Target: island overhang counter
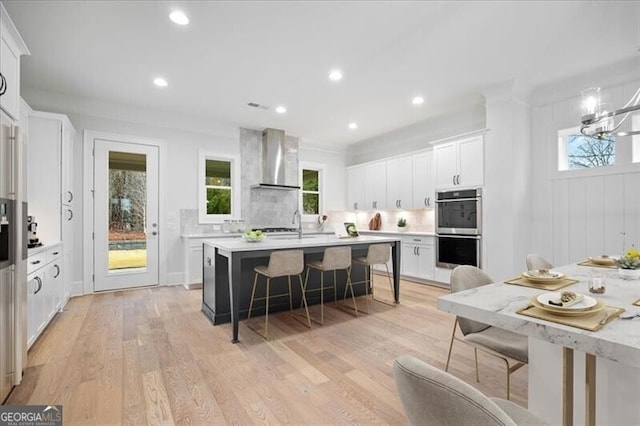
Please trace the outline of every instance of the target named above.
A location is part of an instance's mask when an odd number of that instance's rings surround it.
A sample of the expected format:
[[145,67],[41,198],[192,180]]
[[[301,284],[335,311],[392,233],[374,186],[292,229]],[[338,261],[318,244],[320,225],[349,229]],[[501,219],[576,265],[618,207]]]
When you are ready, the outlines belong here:
[[[248,242],[243,239],[212,239],[203,241],[203,270],[202,311],[214,325],[232,322],[232,343],[238,343],[238,325],[241,317],[246,317],[251,289],[253,269],[256,265],[268,263],[268,259],[272,251],[298,249],[304,250],[305,258],[313,257],[321,258],[325,248],[337,246],[352,246],[353,257],[365,256],[369,245],[386,243],[391,245],[391,259],[393,276],[394,302],[399,304],[401,243],[400,238],[391,236],[364,236],[345,238],[339,238],[333,235],[318,235],[310,236],[304,235],[301,239],[296,236],[269,236],[260,242]],[[352,271],[357,275],[363,271]]]

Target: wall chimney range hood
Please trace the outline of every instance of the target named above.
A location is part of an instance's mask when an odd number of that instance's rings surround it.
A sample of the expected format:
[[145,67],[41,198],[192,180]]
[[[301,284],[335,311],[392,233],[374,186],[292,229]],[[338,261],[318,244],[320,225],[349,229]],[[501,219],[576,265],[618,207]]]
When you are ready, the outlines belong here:
[[271,189],[280,190],[297,190],[301,187],[297,185],[298,181],[297,168],[298,170],[298,145],[297,141],[287,141],[283,130],[267,128],[262,132],[262,179],[261,183],[251,186],[251,188]]

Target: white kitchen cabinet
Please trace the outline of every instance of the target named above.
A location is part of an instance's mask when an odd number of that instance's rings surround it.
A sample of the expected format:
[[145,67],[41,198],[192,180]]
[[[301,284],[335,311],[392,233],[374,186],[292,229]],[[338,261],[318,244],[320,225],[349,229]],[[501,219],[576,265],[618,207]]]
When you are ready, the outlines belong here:
[[413,166],[412,170],[413,174],[412,180],[413,184],[413,201],[412,208],[431,208],[435,206],[435,181],[434,158],[433,150],[429,150],[412,156]]
[[387,200],[386,205],[388,209],[408,209],[413,208],[413,160],[411,156],[404,156],[391,159],[386,162],[387,196]]
[[347,209],[360,210],[366,209],[365,202],[364,186],[365,180],[365,167],[361,166],[352,166],[347,169]]
[[386,161],[382,161],[380,162],[372,163],[365,166],[365,180],[362,187],[364,189],[366,209],[386,209],[387,194]]
[[63,284],[63,272],[61,262],[63,258],[63,247],[60,243],[55,245],[39,248],[31,249],[27,259],[27,297],[28,315],[27,320],[28,346],[30,347],[56,314],[62,308]]
[[461,187],[471,187],[482,186],[484,182],[484,151],[483,136],[475,136],[477,137],[468,138],[435,146],[434,149],[436,178],[435,176],[436,189],[441,189]]
[[[186,234],[182,236],[185,271],[183,286],[187,289],[191,289],[202,288],[203,278],[203,242],[211,238],[212,237],[200,236],[192,236]],[[240,235],[236,234],[218,238],[240,238]]]
[[62,275],[62,307],[70,296],[73,283],[74,226],[75,222],[73,183],[73,146],[76,132],[69,120],[65,115],[34,111],[29,115],[28,172],[29,215],[35,216],[38,227],[39,238],[45,245],[57,241],[62,241],[64,250],[59,267],[65,271]]
[[434,280],[435,253],[434,248],[434,237],[406,236],[402,238],[401,274],[405,276],[430,280]]
[[26,45],[8,15],[3,5],[0,2],[0,72],[2,76],[2,85],[5,89],[4,93],[0,98],[0,108],[13,118],[15,121],[19,121],[20,89],[20,56],[30,54]]

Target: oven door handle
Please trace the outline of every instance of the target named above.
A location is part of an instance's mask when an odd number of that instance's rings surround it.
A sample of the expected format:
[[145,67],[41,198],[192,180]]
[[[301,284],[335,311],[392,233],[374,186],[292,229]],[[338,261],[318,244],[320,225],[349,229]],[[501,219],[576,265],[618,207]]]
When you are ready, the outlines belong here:
[[481,239],[481,235],[462,235],[442,234],[437,234],[436,237],[439,238],[447,238],[468,239],[472,239],[479,240]]
[[477,197],[472,197],[474,198],[465,198],[451,199],[437,200],[434,202],[439,203],[457,202],[470,201],[478,201],[481,199]]

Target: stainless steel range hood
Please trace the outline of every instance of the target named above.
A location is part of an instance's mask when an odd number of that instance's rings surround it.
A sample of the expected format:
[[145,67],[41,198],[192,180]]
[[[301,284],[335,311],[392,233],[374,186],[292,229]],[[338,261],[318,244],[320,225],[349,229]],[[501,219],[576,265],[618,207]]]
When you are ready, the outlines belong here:
[[[301,187],[297,185],[298,179],[297,173],[298,155],[298,147],[297,142],[287,141],[283,130],[267,128],[262,132],[262,179],[261,183],[252,186],[252,188],[274,189],[281,190],[295,190]],[[293,167],[286,166],[295,163]]]

